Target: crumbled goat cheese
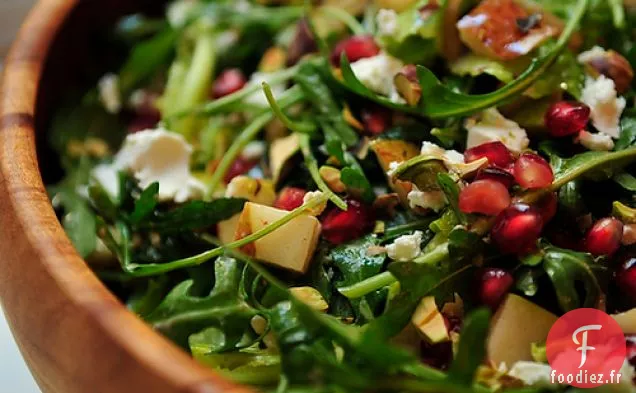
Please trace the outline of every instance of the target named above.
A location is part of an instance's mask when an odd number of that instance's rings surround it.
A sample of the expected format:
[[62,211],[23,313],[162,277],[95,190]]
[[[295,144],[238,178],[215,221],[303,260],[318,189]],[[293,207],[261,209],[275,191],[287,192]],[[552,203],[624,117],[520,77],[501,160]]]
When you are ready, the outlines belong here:
[[442,191],[422,191],[418,189],[414,184],[412,190],[407,195],[407,199],[412,210],[413,209],[420,208],[429,209],[438,212],[446,206],[447,202],[445,195]]
[[[306,204],[315,199],[323,197],[323,191],[310,191],[305,194],[303,198],[303,204]],[[317,216],[323,213],[327,206],[327,201],[324,202],[308,210],[307,212],[312,215]]]
[[253,141],[248,143],[242,151],[241,156],[248,160],[258,160],[264,155],[266,151],[266,147],[264,142],[260,141]]
[[113,200],[117,200],[119,196],[119,192],[120,188],[119,179],[118,169],[113,167],[111,164],[99,164],[93,168],[91,175],[94,180],[101,185],[104,190]]
[[385,53],[381,53],[373,57],[361,59],[351,64],[351,69],[360,82],[375,93],[380,94],[395,100],[399,95],[394,83],[394,76],[400,72],[404,65],[401,61]]
[[396,31],[398,26],[397,15],[396,11],[391,9],[380,9],[376,17],[376,23],[378,28],[379,34],[385,36],[389,36],[394,35]]
[[505,118],[496,108],[491,108],[474,117],[469,118],[465,122],[465,127],[468,131],[467,148],[471,148],[486,143],[496,141],[500,141],[509,149],[514,152],[520,152],[527,148],[529,144],[529,140],[526,131],[515,122]]
[[626,245],[631,245],[636,244],[636,224],[625,224],[623,228],[622,244],[628,246]]
[[555,388],[557,385],[551,383],[551,367],[547,364],[529,361],[517,361],[507,374],[522,381],[527,385],[535,387]]
[[596,59],[604,57],[606,53],[605,49],[599,46],[595,46],[587,51],[580,53],[577,58],[578,62],[582,64],[586,64]]
[[114,114],[119,113],[122,107],[120,90],[119,89],[119,77],[111,72],[101,77],[98,83],[99,98],[105,109],[110,113]]
[[[263,82],[269,83],[273,94],[276,99],[280,98],[279,96],[284,93],[285,89],[285,84],[279,84],[272,85],[271,83],[272,73],[256,72],[251,75],[248,85],[252,86],[256,85],[261,86]],[[269,105],[266,97],[263,91],[259,90],[246,98],[245,102],[256,106],[267,107]]]
[[189,167],[192,148],[182,135],[162,129],[151,129],[131,134],[127,136],[121,148],[110,165],[100,165],[95,168],[92,173],[93,178],[105,187],[113,196],[118,194],[114,185],[113,180],[119,171],[130,171],[138,181],[140,187],[144,189],[154,182],[159,182],[158,200],[163,201],[173,200],[179,204],[189,199],[202,196],[205,189],[204,185],[192,176]]
[[591,115],[592,123],[597,130],[616,139],[620,137],[620,118],[622,113],[626,106],[626,100],[622,97],[618,97],[614,81],[601,74],[597,79],[588,76],[582,93],[582,101],[591,108]]
[[401,164],[400,162],[394,161],[389,163],[389,170],[387,171],[387,175],[390,177],[392,177],[397,169]]
[[458,152],[454,150],[447,150],[441,147],[434,143],[424,141],[422,144],[421,152],[420,150],[421,155],[426,155],[436,157],[438,157],[444,161],[446,165],[453,165],[460,164],[464,163],[464,158],[463,154]]
[[192,0],[181,0],[173,2],[169,5],[166,13],[167,19],[171,27],[176,28],[180,28],[184,26],[188,21],[195,7],[198,3],[198,1]]
[[588,149],[594,151],[611,151],[614,147],[614,142],[611,136],[603,133],[591,133],[583,130],[579,132],[579,133],[576,139],[577,142]]
[[403,262],[410,261],[414,259],[421,254],[422,231],[416,231],[410,235],[404,235],[397,238],[393,243],[386,246],[386,250],[389,257],[394,260]]

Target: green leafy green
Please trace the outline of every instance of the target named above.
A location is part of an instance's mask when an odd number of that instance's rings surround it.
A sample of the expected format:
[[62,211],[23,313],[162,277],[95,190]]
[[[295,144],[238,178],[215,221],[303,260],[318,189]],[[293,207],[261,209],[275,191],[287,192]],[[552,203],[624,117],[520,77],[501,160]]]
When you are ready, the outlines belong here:
[[215,263],[214,287],[207,297],[192,297],[189,292],[193,284],[193,280],[186,280],[175,287],[165,298],[154,311],[146,316],[146,320],[157,330],[173,340],[180,345],[186,347],[190,335],[210,327],[216,327],[222,330],[224,335],[224,349],[232,349],[238,344],[249,325],[250,319],[257,314],[256,310],[247,304],[246,299],[240,294],[240,289],[243,267],[241,263],[231,258],[219,258]]
[[[164,233],[175,232],[208,228],[221,221],[227,219],[240,212],[246,200],[233,198],[221,198],[211,202],[197,201],[192,201],[188,202],[168,211],[159,211],[155,210],[152,215],[148,216],[148,213],[144,211],[145,220],[135,223],[139,229],[151,230]],[[140,198],[135,207],[135,211],[142,208]],[[144,206],[143,209],[150,207]],[[150,194],[146,195],[150,198]]]
[[444,193],[456,217],[458,222],[463,225],[467,224],[467,218],[465,214],[459,209],[459,196],[460,190],[455,180],[454,180],[447,174],[440,171],[437,175],[437,181],[440,187]]
[[616,151],[624,150],[636,144],[636,117],[629,116],[625,116],[621,121],[621,131],[619,139],[616,141],[615,148]]
[[132,213],[129,218],[130,222],[134,224],[138,224],[148,217],[155,209],[158,203],[157,197],[159,190],[159,183],[155,182],[148,186],[141,194],[139,198],[135,203],[134,209]]
[[72,190],[66,189],[56,193],[55,199],[64,209],[65,213],[62,219],[62,224],[66,232],[79,254],[83,257],[87,257],[95,250],[97,238],[96,233],[96,220],[95,215],[86,202]]
[[613,178],[613,180],[626,190],[634,192],[636,192],[636,177],[626,172],[616,174]]
[[559,162],[559,167],[554,171],[555,179],[551,187],[553,190],[557,190],[569,182],[583,176],[595,179],[604,179],[611,178],[616,171],[632,162],[636,159],[636,147],[610,153],[604,152],[588,152],[577,155],[573,157]]
[[453,362],[448,372],[447,378],[455,383],[467,386],[472,386],[478,368],[482,363],[486,355],[486,340],[488,332],[490,319],[490,312],[486,309],[478,309],[467,316],[462,331],[457,353]]

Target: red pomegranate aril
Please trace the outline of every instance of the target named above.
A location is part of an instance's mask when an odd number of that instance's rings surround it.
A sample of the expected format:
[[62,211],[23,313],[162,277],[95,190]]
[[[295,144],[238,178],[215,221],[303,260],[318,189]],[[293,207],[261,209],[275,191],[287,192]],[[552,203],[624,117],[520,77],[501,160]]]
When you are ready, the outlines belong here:
[[127,129],[129,133],[134,133],[145,130],[155,128],[157,124],[161,119],[159,112],[157,112],[154,114],[148,113],[140,114],[134,117],[128,124]]
[[547,187],[551,185],[554,179],[554,175],[551,167],[547,161],[538,155],[531,153],[524,153],[516,160],[513,170],[513,174],[517,183],[522,187],[526,189],[538,189]]
[[345,54],[350,63],[352,63],[364,58],[374,57],[379,54],[380,48],[374,40],[373,36],[367,35],[357,36],[350,37],[339,42],[334,49],[331,55],[331,61],[334,66],[339,67],[342,54],[343,52]]
[[545,115],[545,124],[552,136],[557,137],[569,136],[577,133],[581,130],[585,128],[590,118],[591,109],[583,103],[577,102],[561,101],[551,105]]
[[590,228],[585,237],[584,242],[584,250],[596,256],[604,255],[611,256],[620,248],[623,232],[623,223],[615,218],[604,218],[599,220]]
[[541,213],[535,208],[525,204],[518,203],[510,206],[500,213],[496,219],[491,232],[491,240],[503,254],[515,254],[522,255],[531,251],[535,248],[543,227],[543,219]]
[[233,178],[244,174],[257,165],[258,160],[249,160],[242,157],[238,157],[232,164],[224,176],[224,180],[226,184],[230,182]]
[[226,96],[242,89],[246,85],[247,81],[241,70],[236,68],[232,68],[223,71],[217,78],[213,84],[212,93],[212,98],[220,98]]
[[378,135],[382,133],[387,130],[390,126],[391,122],[391,112],[385,108],[379,107],[374,107],[369,109],[366,108],[361,110],[361,119],[365,129],[367,132],[373,135]]
[[502,269],[496,268],[488,268],[481,271],[478,278],[478,293],[477,295],[480,303],[487,306],[493,310],[496,310],[510,290],[514,282],[513,276],[508,272]]
[[508,189],[501,183],[494,180],[485,179],[475,181],[462,189],[459,196],[459,207],[462,212],[467,213],[477,213],[494,216],[498,214],[511,204],[511,198]]
[[628,302],[630,306],[636,305],[636,257],[629,256],[620,264],[615,274],[615,281],[621,294]]
[[322,223],[322,234],[325,239],[334,244],[341,244],[351,240],[357,239],[372,229],[374,224],[374,218],[372,210],[367,206],[356,200],[348,200],[347,205],[348,209],[345,211],[335,207],[325,213],[321,219]]
[[535,206],[540,212],[542,216],[543,222],[545,224],[549,223],[553,219],[557,212],[558,204],[558,198],[556,193],[548,193],[539,200]]
[[507,171],[503,169],[493,166],[489,166],[479,171],[474,180],[489,180],[496,181],[500,183],[509,189],[514,185],[515,181],[514,176]]
[[295,209],[299,207],[303,204],[303,200],[305,195],[307,191],[301,188],[293,187],[285,187],[280,193],[277,199],[274,204],[274,207],[280,209],[290,211]]
[[492,142],[486,143],[467,149],[464,154],[465,160],[468,163],[478,160],[484,157],[488,158],[490,164],[499,167],[504,168],[514,162],[514,157],[507,147],[501,141],[496,141]]

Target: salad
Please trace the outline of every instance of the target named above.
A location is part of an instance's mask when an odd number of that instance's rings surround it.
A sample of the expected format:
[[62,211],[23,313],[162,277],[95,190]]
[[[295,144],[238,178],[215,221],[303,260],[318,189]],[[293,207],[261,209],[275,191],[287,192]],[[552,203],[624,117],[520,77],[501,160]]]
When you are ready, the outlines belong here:
[[179,0],[168,5],[164,18],[133,14],[122,19],[107,38],[122,56],[90,89],[61,102],[49,136],[65,175],[49,186],[52,202],[73,244],[95,273],[131,310],[202,363],[237,382],[276,392],[416,392],[575,391],[566,385],[550,384],[545,339],[558,317],[578,308],[595,308],[614,316],[629,341],[620,383],[598,389],[632,392],[636,361],[631,334],[636,334],[636,98],[633,81],[636,59],[634,2],[615,0],[451,0],[229,1]]

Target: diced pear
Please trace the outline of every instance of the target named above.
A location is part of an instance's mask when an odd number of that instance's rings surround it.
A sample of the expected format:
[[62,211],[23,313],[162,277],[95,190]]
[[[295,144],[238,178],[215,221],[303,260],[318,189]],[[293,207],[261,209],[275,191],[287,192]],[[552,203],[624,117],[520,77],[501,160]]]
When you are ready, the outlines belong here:
[[532,361],[531,344],[545,341],[550,329],[557,320],[557,316],[519,296],[511,294],[506,299],[493,318],[487,342],[488,358],[496,368],[503,362],[509,367],[519,361]]
[[449,341],[450,339],[449,333],[443,316],[439,311],[433,296],[429,296],[422,299],[412,317],[412,323],[418,330],[424,339],[431,344],[434,344]]
[[270,167],[275,185],[279,180],[285,167],[286,162],[294,156],[299,151],[300,147],[298,134],[294,133],[286,137],[280,138],[275,140],[271,143],[269,157]]
[[[269,234],[244,247],[243,251],[248,253],[258,259],[276,266],[303,274],[307,271],[318,241],[321,229],[321,224],[315,217],[308,215],[301,215]],[[236,233],[235,239],[241,239],[257,231],[289,214],[288,211],[278,209],[254,203],[247,202],[240,216]]]
[[235,238],[235,236],[238,225],[240,214],[236,214],[230,218],[222,221],[217,224],[217,233],[218,237],[222,244],[226,244],[232,242]]
[[[379,163],[384,172],[388,172],[392,162],[401,163],[419,155],[421,150],[412,143],[400,140],[379,140],[372,142],[370,149],[375,153]],[[401,201],[404,205],[408,205],[407,195],[412,189],[412,184],[409,182],[398,181],[392,182],[389,175],[389,184],[393,190],[397,193]]]
[[636,308],[619,314],[612,315],[612,316],[621,328],[625,334],[636,334]]

